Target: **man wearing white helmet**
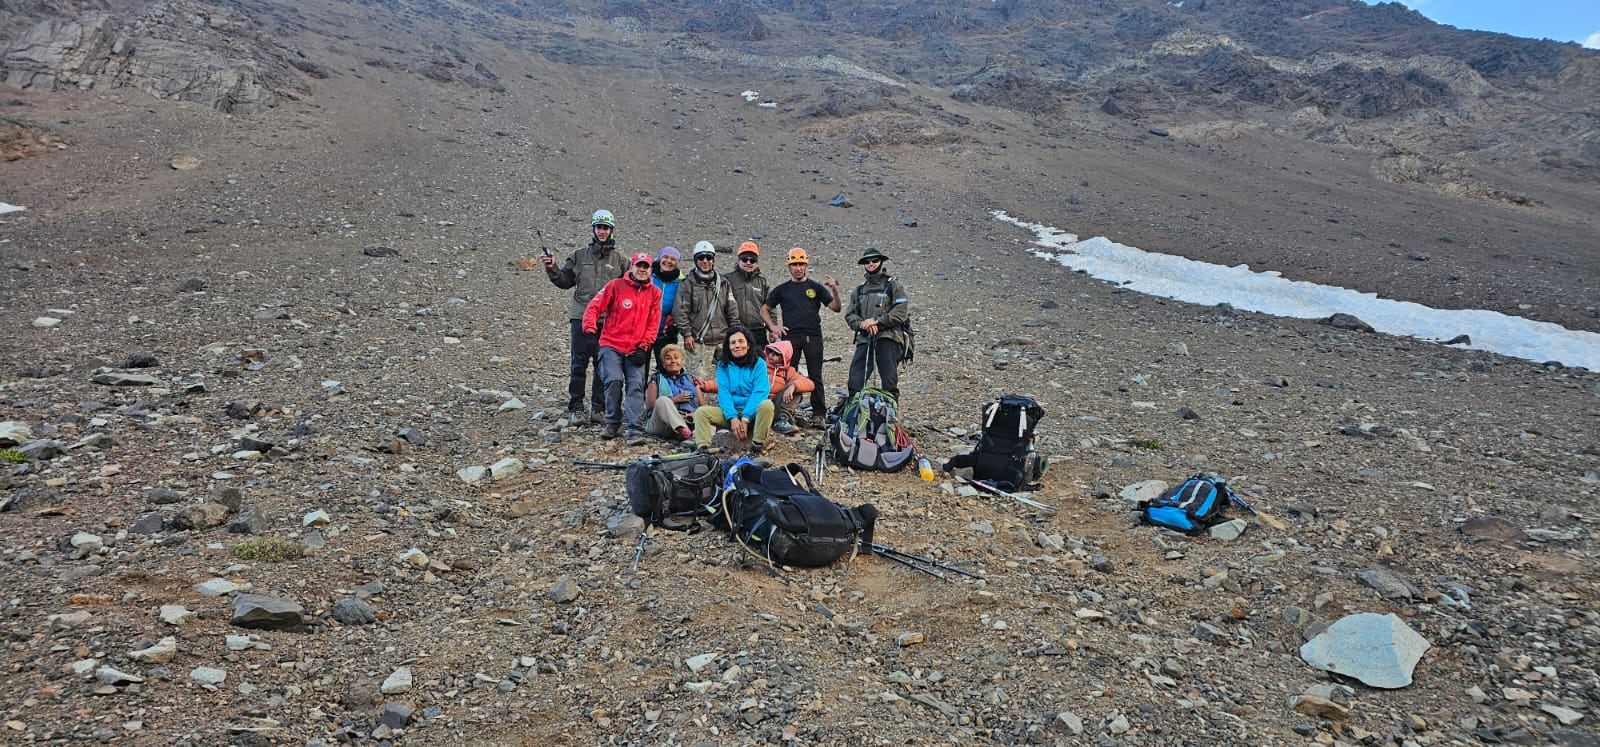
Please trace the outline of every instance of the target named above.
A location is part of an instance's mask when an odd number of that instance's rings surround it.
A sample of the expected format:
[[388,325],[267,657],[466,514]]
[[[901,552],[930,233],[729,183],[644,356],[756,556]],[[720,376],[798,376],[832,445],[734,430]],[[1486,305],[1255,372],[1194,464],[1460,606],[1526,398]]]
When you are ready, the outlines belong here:
[[[728,329],[741,324],[741,319],[730,287],[723,276],[715,270],[716,250],[710,241],[699,241],[694,247],[692,256],[693,266],[685,276],[676,296],[672,316],[686,351],[693,355],[702,347],[715,355]],[[702,366],[702,376],[710,369]]]
[[573,300],[569,312],[571,355],[568,388],[568,424],[574,426],[586,422],[583,409],[586,376],[589,367],[595,368],[590,400],[592,413],[586,420],[597,423],[604,422],[605,397],[600,379],[599,361],[600,331],[590,334],[582,329],[582,320],[586,306],[608,282],[622,276],[627,270],[626,258],[618,251],[613,235],[616,220],[610,210],[600,209],[593,213],[591,219],[592,238],[587,247],[575,250],[558,269],[549,248],[543,249],[542,260],[548,277],[555,286],[562,289],[573,289]]

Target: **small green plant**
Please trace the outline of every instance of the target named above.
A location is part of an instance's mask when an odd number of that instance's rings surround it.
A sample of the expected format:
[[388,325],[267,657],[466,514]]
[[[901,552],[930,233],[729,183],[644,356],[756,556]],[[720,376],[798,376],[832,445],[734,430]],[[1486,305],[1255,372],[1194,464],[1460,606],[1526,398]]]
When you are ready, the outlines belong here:
[[0,449],[0,461],[12,463],[23,463],[27,461],[26,455],[17,449]]
[[1163,444],[1158,440],[1154,439],[1146,439],[1140,438],[1131,440],[1130,444],[1135,447],[1148,450],[1161,450],[1165,448]]
[[241,560],[269,562],[274,563],[303,557],[303,547],[295,541],[278,537],[261,537],[238,543],[232,547],[233,554]]

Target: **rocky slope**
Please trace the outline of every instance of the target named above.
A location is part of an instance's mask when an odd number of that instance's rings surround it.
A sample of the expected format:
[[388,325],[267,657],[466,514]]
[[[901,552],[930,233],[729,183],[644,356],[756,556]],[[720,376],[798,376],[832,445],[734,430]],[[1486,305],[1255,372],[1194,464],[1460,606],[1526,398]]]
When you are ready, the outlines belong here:
[[[622,3],[595,17],[508,5],[327,4],[228,6],[245,28],[270,29],[268,47],[300,50],[326,74],[252,117],[158,100],[130,87],[63,93],[8,88],[0,115],[62,139],[3,168],[1,200],[29,207],[0,217],[0,307],[12,331],[0,344],[0,421],[27,459],[0,476],[0,613],[6,620],[3,734],[16,744],[580,744],[623,743],[1593,744],[1600,628],[1593,505],[1600,480],[1600,383],[1595,374],[1352,331],[1135,296],[1031,258],[1027,234],[990,218],[994,207],[1082,233],[1445,305],[1488,307],[1593,329],[1592,186],[1527,166],[1494,172],[1538,204],[1444,194],[1372,175],[1372,154],[1266,126],[1156,134],[1105,112],[1053,119],[964,98],[894,68],[875,42],[841,43],[822,58],[786,32],[808,23],[850,23],[893,44],[906,39],[822,6],[744,6],[768,31],[756,42],[748,16],[722,30],[702,10],[665,18]],[[806,246],[818,272],[852,283],[863,246],[883,248],[915,303],[920,359],[903,373],[906,419],[931,457],[964,452],[981,404],[1006,391],[1033,393],[1048,410],[1040,441],[1055,464],[1035,498],[1061,508],[1055,516],[912,476],[829,472],[822,485],[831,498],[880,506],[882,542],[978,573],[946,582],[866,555],[829,569],[769,575],[716,534],[653,533],[638,568],[620,473],[575,469],[573,459],[623,461],[669,447],[627,448],[555,422],[564,405],[566,295],[515,264],[540,245],[575,246],[594,207],[614,209],[627,249],[758,240],[767,252]],[[1307,667],[1297,650],[1325,626],[1356,612],[1394,613],[1431,644],[1408,687],[1386,691]],[[1134,525],[1125,494],[1207,468],[1225,472],[1261,512],[1238,539],[1188,538]],[[772,459],[809,461],[815,430],[775,445]],[[912,15],[913,29],[962,18],[934,2]],[[845,351],[845,329],[828,316],[828,350]],[[499,464],[499,474],[468,484],[459,472]],[[1021,23],[1054,6],[1006,5]]]

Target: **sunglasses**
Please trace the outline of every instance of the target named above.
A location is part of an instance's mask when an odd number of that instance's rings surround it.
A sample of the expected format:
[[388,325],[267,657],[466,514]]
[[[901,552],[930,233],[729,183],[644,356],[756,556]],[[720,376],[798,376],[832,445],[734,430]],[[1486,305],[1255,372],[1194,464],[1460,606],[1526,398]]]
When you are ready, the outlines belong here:
[[753,264],[757,263],[758,259],[756,256],[743,256],[739,258],[739,263]]
[[697,262],[711,262],[715,260],[715,256],[711,255],[705,256],[698,256],[693,259]]

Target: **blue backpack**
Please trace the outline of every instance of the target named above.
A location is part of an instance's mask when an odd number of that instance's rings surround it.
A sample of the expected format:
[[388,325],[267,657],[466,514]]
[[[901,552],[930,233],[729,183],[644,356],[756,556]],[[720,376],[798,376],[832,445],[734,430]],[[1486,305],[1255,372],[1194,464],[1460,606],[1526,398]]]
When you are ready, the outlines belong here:
[[1228,504],[1233,503],[1247,509],[1251,508],[1233,493],[1224,478],[1213,473],[1199,473],[1168,489],[1155,499],[1138,503],[1140,521],[1193,535],[1225,520],[1224,510]]

